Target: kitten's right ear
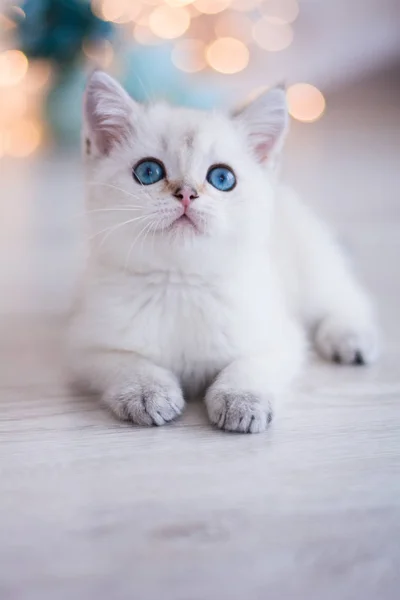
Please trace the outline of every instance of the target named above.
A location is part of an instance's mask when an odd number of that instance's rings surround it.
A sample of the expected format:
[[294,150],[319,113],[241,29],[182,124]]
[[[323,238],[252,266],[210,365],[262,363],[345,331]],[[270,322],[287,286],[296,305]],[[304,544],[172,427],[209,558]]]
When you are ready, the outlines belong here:
[[85,92],[83,109],[86,134],[86,149],[88,154],[107,155],[115,145],[127,139],[133,132],[132,116],[137,106],[134,101],[120,85],[112,77],[101,71],[94,71],[88,81]]
[[234,119],[241,122],[246,127],[249,144],[259,162],[263,163],[270,159],[279,152],[282,146],[288,126],[288,113],[286,101],[286,94],[284,86],[281,85],[264,92],[246,105],[233,113]]

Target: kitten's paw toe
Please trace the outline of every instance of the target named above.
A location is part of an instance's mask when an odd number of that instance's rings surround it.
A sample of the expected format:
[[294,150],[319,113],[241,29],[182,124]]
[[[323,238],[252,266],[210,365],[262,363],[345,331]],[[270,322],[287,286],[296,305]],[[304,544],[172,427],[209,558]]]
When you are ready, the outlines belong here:
[[317,330],[315,338],[315,345],[317,350],[322,357],[331,361],[342,364],[365,365],[373,362],[379,357],[379,344],[378,335],[373,326],[359,327],[343,321],[339,319],[330,317],[323,320]]
[[175,419],[182,413],[184,406],[184,401],[181,389],[177,383],[150,381],[135,381],[129,384],[111,389],[105,394],[103,399],[112,411],[120,418],[124,420],[129,420],[139,425],[150,426],[161,426]]
[[207,393],[206,398],[206,403],[210,421],[219,428],[227,431],[247,433],[258,433],[264,431],[272,419],[272,411],[271,404],[268,398],[262,398],[252,393],[242,391],[214,389],[211,388]]

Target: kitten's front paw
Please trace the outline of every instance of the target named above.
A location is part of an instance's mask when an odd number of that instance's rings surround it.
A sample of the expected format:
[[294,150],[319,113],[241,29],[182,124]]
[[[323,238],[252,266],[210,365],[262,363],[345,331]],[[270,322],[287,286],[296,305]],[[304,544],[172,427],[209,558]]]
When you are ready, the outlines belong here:
[[181,389],[171,374],[170,378],[159,381],[155,379],[139,377],[131,382],[123,385],[118,385],[108,390],[102,399],[118,417],[124,420],[129,420],[139,425],[151,426],[155,425],[160,426],[175,419],[182,413],[184,406],[184,401]]
[[211,387],[208,391],[205,399],[209,417],[212,423],[221,429],[234,432],[251,433],[256,433],[264,431],[272,419],[272,410],[270,402],[268,398],[262,398],[252,393],[238,390],[230,390],[215,388]]
[[373,326],[360,327],[351,323],[335,317],[327,317],[320,324],[316,332],[315,339],[315,345],[317,350],[322,357],[328,360],[343,364],[363,365],[372,363],[378,358],[379,352],[379,346],[378,335]]

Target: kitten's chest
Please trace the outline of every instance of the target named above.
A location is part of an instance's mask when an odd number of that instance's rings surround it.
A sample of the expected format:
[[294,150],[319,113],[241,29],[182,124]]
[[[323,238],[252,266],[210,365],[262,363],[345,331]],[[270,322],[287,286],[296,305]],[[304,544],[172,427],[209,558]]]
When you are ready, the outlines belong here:
[[256,310],[251,300],[254,296],[249,289],[245,295],[236,282],[222,280],[211,283],[194,278],[184,280],[172,277],[153,277],[143,277],[123,284],[122,288],[115,288],[113,294],[114,300],[109,307],[109,322],[112,336],[115,344],[128,350],[135,351],[161,365],[191,377],[194,371],[208,372],[221,368],[246,350],[245,346],[254,345],[259,329],[255,324]]
[[231,298],[219,288],[202,282],[183,282],[174,280],[155,284],[138,286],[132,308],[129,335],[136,343],[143,341],[143,350],[160,346],[163,353],[168,352],[176,355],[180,358],[189,357],[193,354],[211,354],[222,342],[224,336],[229,338],[229,343],[233,342],[233,318],[234,306]]

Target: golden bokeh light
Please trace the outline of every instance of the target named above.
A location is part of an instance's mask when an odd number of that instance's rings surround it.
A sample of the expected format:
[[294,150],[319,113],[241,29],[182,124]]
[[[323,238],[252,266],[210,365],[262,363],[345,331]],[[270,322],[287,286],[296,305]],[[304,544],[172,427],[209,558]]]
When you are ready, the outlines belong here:
[[52,68],[50,63],[43,60],[35,60],[29,64],[25,85],[27,91],[34,93],[44,88],[50,84],[52,76]]
[[141,4],[137,2],[131,2],[129,9],[126,14],[129,15],[129,20],[134,22],[138,22],[137,21],[139,17],[142,13],[143,12],[143,8]]
[[21,118],[26,113],[27,107],[27,97],[23,90],[18,87],[14,87],[0,94],[0,126],[7,126],[11,123]]
[[134,11],[140,11],[140,4],[137,2],[133,2],[130,0],[94,0],[92,3],[92,10],[95,15],[106,21],[117,23],[125,23],[131,20],[133,12]]
[[215,22],[214,28],[217,38],[222,37],[234,37],[246,43],[250,42],[252,39],[252,21],[247,15],[234,12],[235,11],[229,11],[218,16]]
[[265,4],[262,5],[262,11],[267,17],[271,17],[283,23],[293,23],[298,16],[299,12],[299,6],[297,0],[267,0]]
[[136,23],[141,26],[149,28],[149,13],[142,13],[142,14],[138,16],[135,20]]
[[154,10],[150,15],[149,20],[149,26],[152,32],[159,37],[165,39],[174,39],[179,37],[184,34],[189,27],[190,23],[190,16],[188,11],[184,8],[174,8],[167,5],[161,5]]
[[136,3],[132,3],[130,8],[129,15],[129,20],[134,23],[138,23],[143,16],[143,7],[141,4],[134,2]]
[[8,135],[6,131],[0,129],[0,158],[6,154],[6,148],[8,139]]
[[231,0],[195,0],[194,5],[195,8],[202,13],[211,15],[216,14],[225,10],[231,4]]
[[195,4],[189,4],[187,5],[186,6],[186,10],[187,9],[192,19],[193,19],[202,15],[203,13],[200,12],[194,5]]
[[104,0],[91,0],[91,10],[94,15],[101,19],[103,19],[102,8],[102,1]]
[[233,74],[241,71],[247,67],[249,60],[249,51],[245,44],[239,40],[231,37],[224,37],[216,40],[209,45],[206,50],[206,58],[209,65],[216,71],[226,74]]
[[297,83],[289,87],[286,94],[287,96],[288,107],[290,115],[295,119],[304,122],[313,122],[319,119],[325,111],[326,103],[323,94],[315,86],[305,83]]
[[13,127],[8,130],[8,137],[5,146],[5,153],[14,157],[26,157],[33,153],[38,147],[40,143],[42,135],[40,124],[32,120],[22,119],[16,123]]
[[263,17],[256,22],[253,27],[253,37],[258,46],[268,51],[277,52],[286,49],[293,42],[293,30],[290,24],[281,22],[274,19],[272,20],[267,17]]
[[176,43],[171,55],[172,61],[176,67],[185,72],[190,73],[194,73],[200,71],[206,67],[206,63],[204,55],[205,53],[205,45],[203,41],[194,39],[186,39]]
[[26,75],[28,68],[28,59],[20,50],[9,50],[0,54],[0,86],[11,86],[20,83]]

